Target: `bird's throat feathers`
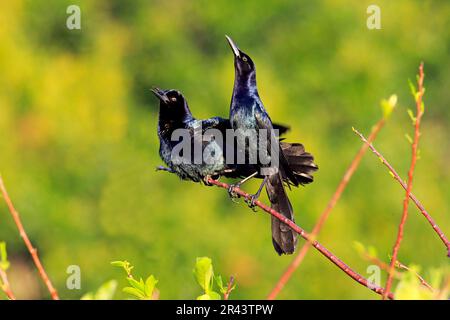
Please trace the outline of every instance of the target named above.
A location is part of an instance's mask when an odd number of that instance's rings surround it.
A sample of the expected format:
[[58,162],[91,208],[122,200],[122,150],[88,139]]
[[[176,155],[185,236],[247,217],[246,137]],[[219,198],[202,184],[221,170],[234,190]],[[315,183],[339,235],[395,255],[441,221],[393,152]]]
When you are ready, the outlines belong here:
[[259,96],[258,93],[256,79],[256,72],[252,71],[248,73],[243,73],[236,69],[235,78],[233,93],[233,98],[238,99],[246,96],[247,97],[252,95]]

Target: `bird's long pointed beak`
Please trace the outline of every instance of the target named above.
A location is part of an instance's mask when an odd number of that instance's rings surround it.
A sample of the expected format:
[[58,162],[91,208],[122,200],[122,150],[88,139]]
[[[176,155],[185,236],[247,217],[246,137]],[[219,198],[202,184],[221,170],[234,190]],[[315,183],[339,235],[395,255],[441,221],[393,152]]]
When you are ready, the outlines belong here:
[[161,101],[165,103],[168,103],[169,101],[169,99],[164,92],[160,89],[156,87],[153,87],[151,90],[157,98]]
[[240,51],[236,44],[233,41],[229,36],[225,35],[226,38],[231,48],[232,49],[235,56],[238,57],[240,56]]

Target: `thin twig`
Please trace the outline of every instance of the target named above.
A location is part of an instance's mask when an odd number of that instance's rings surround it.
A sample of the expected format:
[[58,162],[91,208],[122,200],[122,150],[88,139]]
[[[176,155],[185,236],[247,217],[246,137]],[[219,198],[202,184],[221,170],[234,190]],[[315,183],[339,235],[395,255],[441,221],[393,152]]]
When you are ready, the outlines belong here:
[[[370,254],[366,251],[365,250],[362,254],[363,258],[372,263],[378,266],[383,270],[387,272],[389,272],[390,268],[389,264],[386,263],[377,257]],[[420,274],[415,271],[412,270],[408,267],[399,261],[397,260],[395,267],[399,269],[404,270],[411,272],[413,272],[415,275],[419,280],[423,286],[427,287],[430,291],[434,292],[434,290],[431,286]],[[402,273],[398,271],[394,271],[394,277],[398,279],[401,279]]]
[[[413,193],[410,193],[410,198],[422,214],[427,220],[434,230],[446,247],[448,252],[448,256],[450,257],[450,242],[431,216],[427,211],[422,204],[416,197]],[[379,158],[382,163],[386,166],[393,177],[406,191],[407,185],[397,172],[392,166],[378,150],[361,134],[358,130],[354,129],[355,134],[359,136],[362,141],[369,145],[369,147],[374,154]]]
[[[304,230],[293,222],[277,211],[269,207],[258,200],[253,203],[263,210],[276,218],[285,224],[307,241],[311,242],[312,246],[349,276],[362,285],[381,295],[385,292],[383,288],[371,283],[352,269],[323,246],[309,234]],[[239,196],[244,198],[249,201],[251,201],[251,195],[237,187],[235,187],[233,191]],[[228,190],[230,186],[228,184],[209,178],[208,183]],[[387,293],[389,298],[393,300],[394,296],[392,293]]]
[[[350,165],[346,171],[335,192],[318,220],[311,233],[311,238],[316,238],[333,209],[340,198],[355,171],[356,171],[363,156],[369,147],[366,145],[362,145],[355,157],[353,159]],[[311,242],[306,242],[302,247],[299,252],[284,272],[266,299],[272,300],[275,299],[284,287],[298,267],[299,267],[311,246]],[[380,119],[373,128],[369,138],[369,142],[374,140],[385,123],[385,118]]]
[[[423,81],[424,80],[423,63],[421,63],[419,69],[418,86],[417,97],[415,97],[416,103],[416,118],[414,122],[414,140],[412,144],[412,155],[410,167],[408,174],[406,193],[403,203],[403,211],[401,220],[398,229],[397,237],[394,245],[388,277],[386,283],[386,289],[388,293],[392,285],[393,275],[402,239],[403,238],[404,228],[408,215],[408,208],[412,187],[414,171],[417,159],[417,154],[420,132],[420,126],[423,113],[422,99],[424,94]],[[387,294],[383,292],[382,298],[387,299]]]
[[[424,207],[418,199],[417,199],[413,193],[410,193],[409,196],[412,201],[429,222],[440,238],[448,250],[450,255],[450,244],[443,232],[440,229],[433,219],[428,213]],[[406,191],[407,187],[406,184],[396,171],[384,157],[358,130],[354,129],[354,131],[361,139],[364,142],[389,170],[392,175],[400,184]],[[434,290],[420,275],[416,273],[420,281],[423,285],[427,287],[431,290]],[[407,267],[397,260],[398,266],[400,268],[407,269],[402,267],[403,266]]]
[[11,289],[6,272],[1,268],[0,269],[0,287],[4,292],[10,300],[16,300],[16,299]]
[[415,275],[419,280],[422,285],[426,287],[433,292],[434,292],[434,290],[432,286],[417,272],[411,269],[399,261],[397,259],[395,266],[397,268],[401,269],[414,273]]
[[233,289],[234,280],[235,280],[233,276],[231,276],[227,286],[227,289],[225,293],[224,294],[224,300],[228,300],[230,294]]
[[19,214],[14,207],[5,187],[2,177],[0,175],[0,189],[6,203],[22,238],[36,266],[39,272],[40,276],[47,287],[50,293],[53,300],[59,300],[58,294],[56,290],[53,286],[38,256],[36,247],[35,249],[29,239],[21,221]]

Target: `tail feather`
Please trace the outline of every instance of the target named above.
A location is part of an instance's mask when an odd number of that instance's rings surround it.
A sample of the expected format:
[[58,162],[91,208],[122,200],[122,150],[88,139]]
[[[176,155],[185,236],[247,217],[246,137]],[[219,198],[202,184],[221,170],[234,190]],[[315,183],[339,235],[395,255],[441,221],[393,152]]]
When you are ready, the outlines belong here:
[[310,153],[306,152],[303,145],[299,143],[291,143],[281,142],[281,148],[285,156],[290,167],[297,179],[300,184],[307,184],[313,182],[314,179],[312,174],[318,170],[318,166],[314,162],[314,157]]
[[[276,173],[268,177],[266,185],[266,190],[273,209],[279,212],[289,219],[294,221],[293,210],[284,188],[280,173]],[[279,255],[286,254],[292,254],[295,250],[297,242],[297,234],[284,223],[272,216],[271,224],[272,230],[272,241],[275,249]]]

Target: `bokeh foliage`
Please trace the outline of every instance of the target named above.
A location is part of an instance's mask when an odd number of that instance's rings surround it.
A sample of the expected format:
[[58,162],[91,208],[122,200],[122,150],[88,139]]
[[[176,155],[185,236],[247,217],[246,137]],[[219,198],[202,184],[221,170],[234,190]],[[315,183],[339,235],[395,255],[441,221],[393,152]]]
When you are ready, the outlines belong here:
[[[222,273],[235,276],[239,286],[232,298],[264,298],[291,259],[276,256],[271,244],[268,214],[254,213],[243,204],[233,204],[222,190],[182,181],[174,176],[153,170],[160,163],[156,133],[157,103],[149,90],[152,85],[182,90],[197,117],[227,116],[233,80],[232,55],[223,36],[228,33],[256,61],[260,93],[273,120],[293,126],[287,139],[304,143],[320,165],[315,184],[290,192],[299,225],[310,230],[361,143],[352,132],[352,125],[366,133],[381,116],[378,102],[396,92],[400,104],[374,144],[404,176],[410,160],[409,144],[403,136],[412,130],[406,110],[413,106],[406,80],[414,78],[420,60],[425,61],[427,112],[424,119],[414,190],[446,234],[450,234],[450,138],[450,27],[450,4],[446,1],[332,1],[224,1],[135,1],[9,0],[0,3],[0,170],[33,242],[39,247],[43,261],[63,298],[78,298],[116,276],[108,261],[127,259],[133,262],[139,274],[154,274],[158,279],[162,299],[195,297],[199,290],[194,281],[184,281],[197,256],[210,256]],[[323,230],[319,240],[364,275],[367,265],[351,248],[354,240],[375,246],[386,261],[395,238],[404,193],[374,157],[368,153]],[[374,294],[352,281],[316,252],[311,252],[280,297],[288,299],[323,298],[377,298]],[[446,264],[444,248],[421,215],[412,207],[399,257],[403,263],[418,263],[424,270]],[[0,240],[8,241],[11,281],[19,296],[48,297],[40,284],[32,294],[29,288],[37,278],[35,272],[19,265],[30,263],[3,201],[0,205]],[[65,289],[66,268],[74,263],[82,269],[82,291]],[[382,8],[382,30],[366,29],[366,6],[376,3]],[[82,30],[70,30],[65,27],[66,9],[69,4],[81,5]],[[257,187],[255,183],[245,186],[249,191]]]

